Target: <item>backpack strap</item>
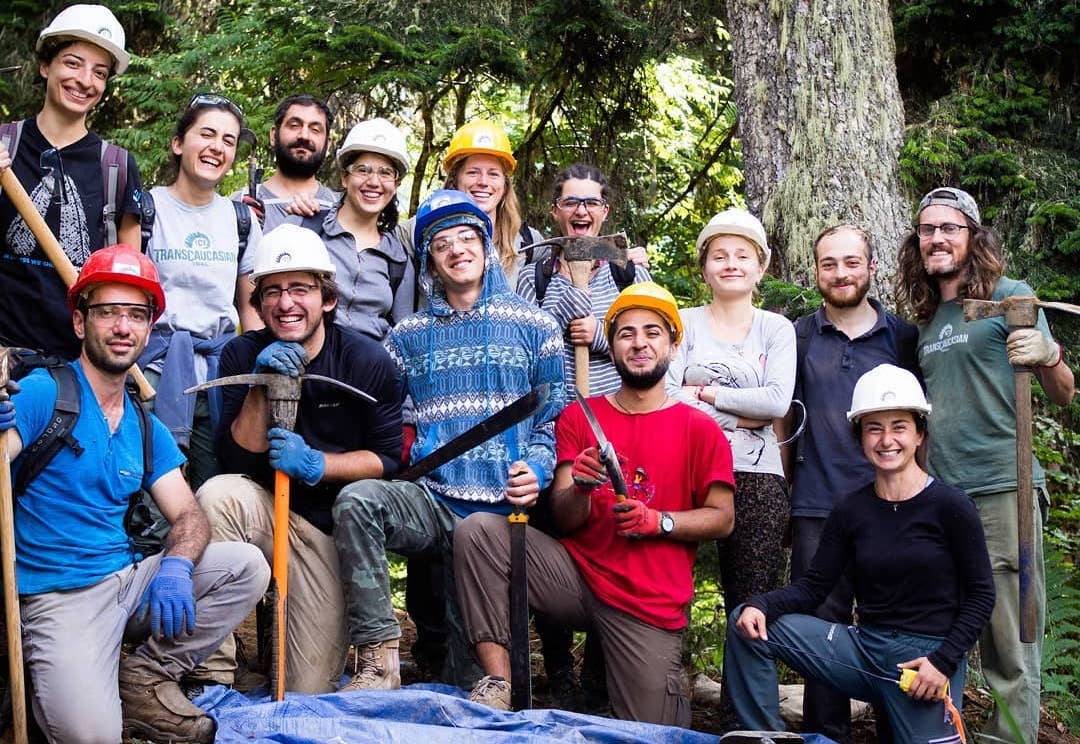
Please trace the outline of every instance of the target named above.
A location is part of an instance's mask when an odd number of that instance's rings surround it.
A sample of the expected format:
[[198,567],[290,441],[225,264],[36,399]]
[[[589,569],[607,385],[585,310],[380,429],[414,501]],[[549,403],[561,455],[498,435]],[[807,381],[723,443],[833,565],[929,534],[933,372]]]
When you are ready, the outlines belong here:
[[23,453],[24,458],[13,489],[13,494],[20,495],[32,480],[37,477],[64,446],[70,446],[78,457],[84,451],[72,434],[79,416],[80,406],[79,386],[74,372],[70,366],[63,364],[47,368],[57,386],[57,395],[51,420],[42,433]]
[[155,203],[150,190],[143,190],[139,196],[139,214],[140,230],[141,252],[147,253],[152,236],[156,212]]
[[153,453],[152,430],[149,411],[139,394],[138,386],[130,376],[125,384],[126,391],[135,408],[139,425],[142,444],[143,460],[143,477],[142,481],[144,489],[147,480],[153,475]]
[[24,120],[0,124],[0,143],[3,143],[13,162],[20,141]]
[[534,256],[534,249],[532,245],[534,241],[532,232],[528,225],[523,221],[519,229],[519,233],[521,237],[521,242],[522,246],[526,247],[524,263],[527,265],[533,262]]
[[608,264],[612,279],[620,292],[635,282],[636,276],[636,266],[632,261],[627,261],[625,265],[621,266],[609,262]]
[[541,305],[545,296],[548,285],[554,272],[555,257],[553,255],[534,263],[534,287],[537,305]]
[[251,212],[248,206],[239,201],[232,201],[233,206],[236,213],[237,223],[238,248],[237,259],[238,266],[242,259],[247,247],[251,230]]
[[103,223],[105,234],[105,245],[115,245],[118,241],[117,218],[119,201],[126,192],[128,156],[127,150],[102,139],[100,161],[104,188]]

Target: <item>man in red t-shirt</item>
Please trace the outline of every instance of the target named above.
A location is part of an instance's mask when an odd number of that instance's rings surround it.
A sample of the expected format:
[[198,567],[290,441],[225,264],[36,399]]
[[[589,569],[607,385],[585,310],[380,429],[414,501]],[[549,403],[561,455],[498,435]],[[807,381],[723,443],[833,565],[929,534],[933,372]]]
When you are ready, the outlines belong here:
[[[597,442],[577,402],[565,409],[556,426],[557,467],[551,493],[553,511],[561,540],[528,527],[527,547],[529,606],[570,627],[594,629],[599,635],[607,664],[607,684],[615,717],[689,727],[691,708],[680,683],[682,638],[693,590],[692,570],[698,541],[727,537],[734,525],[732,456],[726,438],[711,417],[666,396],[663,378],[683,333],[677,305],[668,291],[650,281],[627,287],[609,309],[605,321],[612,357],[622,382],[617,393],[590,399],[590,405],[619,457],[629,497],[618,503],[598,457]],[[485,675],[475,687],[469,699],[509,709],[509,533],[504,516],[477,513],[458,525],[454,537],[455,577],[467,631]],[[508,498],[517,507],[530,507],[537,497]]]

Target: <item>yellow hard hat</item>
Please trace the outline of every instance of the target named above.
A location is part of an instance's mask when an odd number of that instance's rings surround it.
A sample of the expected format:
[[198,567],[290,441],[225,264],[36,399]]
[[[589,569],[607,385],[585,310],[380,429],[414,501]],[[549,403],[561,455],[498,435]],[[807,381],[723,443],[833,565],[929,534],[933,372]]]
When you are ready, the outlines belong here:
[[641,282],[629,286],[623,290],[609,308],[605,316],[604,324],[610,343],[616,317],[624,311],[631,309],[647,309],[658,313],[666,319],[675,336],[675,344],[682,341],[683,327],[677,303],[673,295],[665,288],[654,282]]
[[508,137],[502,127],[492,121],[484,119],[478,119],[469,122],[458,129],[453,136],[442,163],[444,171],[448,173],[455,162],[464,157],[475,154],[484,154],[493,156],[501,162],[508,176],[513,173],[516,165]]

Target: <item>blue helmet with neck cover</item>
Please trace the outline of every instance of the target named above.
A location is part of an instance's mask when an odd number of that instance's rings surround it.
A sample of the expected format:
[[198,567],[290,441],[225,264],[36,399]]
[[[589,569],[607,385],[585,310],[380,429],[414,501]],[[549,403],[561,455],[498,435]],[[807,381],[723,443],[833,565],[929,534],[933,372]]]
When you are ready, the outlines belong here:
[[415,247],[420,254],[426,253],[433,235],[441,229],[458,224],[471,224],[482,229],[488,241],[492,236],[492,224],[490,219],[469,195],[461,191],[445,189],[441,189],[432,193],[419,207],[416,214],[413,238]]

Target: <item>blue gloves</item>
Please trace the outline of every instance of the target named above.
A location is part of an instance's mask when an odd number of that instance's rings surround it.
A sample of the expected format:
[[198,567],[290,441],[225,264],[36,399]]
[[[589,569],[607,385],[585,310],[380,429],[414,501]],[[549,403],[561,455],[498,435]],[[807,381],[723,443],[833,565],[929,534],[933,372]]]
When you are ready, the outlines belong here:
[[275,427],[268,430],[270,465],[294,478],[298,478],[308,485],[315,486],[322,478],[325,471],[325,457],[323,453],[308,446],[300,435],[282,428]]
[[138,613],[143,618],[149,610],[151,622],[151,630],[155,637],[176,638],[186,629],[188,634],[194,633],[196,612],[192,582],[193,563],[185,558],[177,556],[166,556],[161,559],[158,571],[148,587],[140,603]]
[[298,342],[274,341],[262,350],[257,356],[254,372],[271,371],[292,377],[296,377],[302,374],[306,365],[309,360],[305,351]]
[[14,403],[9,400],[0,402],[0,433],[13,428],[16,426],[16,413]]

